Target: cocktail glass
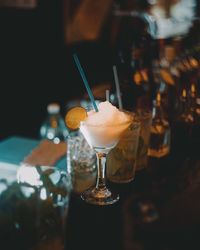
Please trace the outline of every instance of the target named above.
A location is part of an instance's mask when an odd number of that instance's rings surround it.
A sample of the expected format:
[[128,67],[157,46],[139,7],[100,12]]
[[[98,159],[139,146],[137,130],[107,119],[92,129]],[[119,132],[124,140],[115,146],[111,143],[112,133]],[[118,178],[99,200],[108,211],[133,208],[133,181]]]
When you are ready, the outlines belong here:
[[94,150],[96,154],[97,158],[97,174],[96,185],[83,192],[81,195],[81,198],[88,203],[99,205],[107,205],[115,203],[119,200],[119,194],[113,193],[110,191],[106,185],[106,176],[105,172],[106,162],[106,157],[110,150],[114,148],[117,144],[124,131],[129,127],[133,118],[130,115],[130,119],[113,124],[103,124],[97,125],[91,124],[86,121],[81,122],[80,126],[80,130],[84,136],[88,143]]

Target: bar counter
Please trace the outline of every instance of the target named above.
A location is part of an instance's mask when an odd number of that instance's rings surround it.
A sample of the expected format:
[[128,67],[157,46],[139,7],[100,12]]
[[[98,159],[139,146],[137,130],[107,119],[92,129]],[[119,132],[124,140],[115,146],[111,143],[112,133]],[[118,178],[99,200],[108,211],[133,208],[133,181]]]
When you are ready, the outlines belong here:
[[198,234],[200,222],[200,205],[199,198],[200,190],[198,172],[200,168],[200,162],[197,160],[175,158],[172,154],[160,160],[150,159],[148,169],[136,173],[135,179],[130,184],[113,184],[108,181],[108,185],[114,192],[119,192],[120,196],[119,202],[108,206],[98,206],[86,204],[78,195],[72,195],[71,204],[69,211],[67,239],[69,250],[81,248],[86,249],[109,249],[130,250],[134,249],[149,250],[155,250],[168,249],[172,250],[187,249],[199,249],[200,245],[198,238]]
[[[163,159],[149,159],[149,165],[146,169],[136,173],[135,179],[131,182],[127,184],[119,184],[107,183],[113,192],[118,192],[120,195],[120,200],[113,205],[103,206],[89,205],[82,200],[79,195],[72,192],[67,219],[67,230],[66,234],[67,246],[67,250],[81,249],[103,249],[130,250],[134,249],[143,250],[160,250],[199,249],[200,204],[199,200],[200,190],[199,180],[200,160],[183,156],[178,157],[172,153]],[[5,140],[0,143],[0,161],[18,165],[34,148],[38,146],[39,141],[28,138],[12,137]],[[65,157],[56,163],[61,169],[65,167],[66,161]]]

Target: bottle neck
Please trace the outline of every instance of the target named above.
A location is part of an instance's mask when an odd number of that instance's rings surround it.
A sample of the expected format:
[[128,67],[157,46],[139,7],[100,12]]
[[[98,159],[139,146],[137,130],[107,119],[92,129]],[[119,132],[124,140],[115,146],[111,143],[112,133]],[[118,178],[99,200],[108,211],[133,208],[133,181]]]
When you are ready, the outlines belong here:
[[193,119],[193,114],[191,112],[189,103],[188,98],[184,97],[182,97],[182,111],[180,115],[179,119],[187,123],[189,123],[193,122],[194,118]]
[[153,106],[152,119],[155,120],[160,121],[164,119],[163,112],[162,108],[161,103],[160,101],[155,101]]
[[189,108],[189,106],[186,98],[182,98],[182,103],[181,101],[182,105],[182,114],[187,114],[189,110],[188,106]]

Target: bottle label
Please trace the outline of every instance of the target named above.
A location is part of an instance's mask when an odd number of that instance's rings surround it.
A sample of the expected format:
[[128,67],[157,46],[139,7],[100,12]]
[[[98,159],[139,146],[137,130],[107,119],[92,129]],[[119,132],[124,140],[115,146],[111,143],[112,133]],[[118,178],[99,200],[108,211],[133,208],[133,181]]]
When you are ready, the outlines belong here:
[[0,7],[4,7],[19,8],[25,8],[32,9],[36,7],[37,7],[37,0],[0,0]]

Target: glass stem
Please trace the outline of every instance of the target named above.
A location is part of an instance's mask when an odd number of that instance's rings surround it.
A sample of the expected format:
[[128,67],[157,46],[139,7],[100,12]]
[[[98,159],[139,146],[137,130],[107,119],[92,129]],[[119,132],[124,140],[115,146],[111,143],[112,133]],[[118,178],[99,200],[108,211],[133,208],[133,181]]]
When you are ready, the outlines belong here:
[[106,154],[104,153],[99,153],[95,154],[97,155],[97,177],[96,188],[99,189],[105,189],[106,187],[106,181],[105,172],[106,158]]

